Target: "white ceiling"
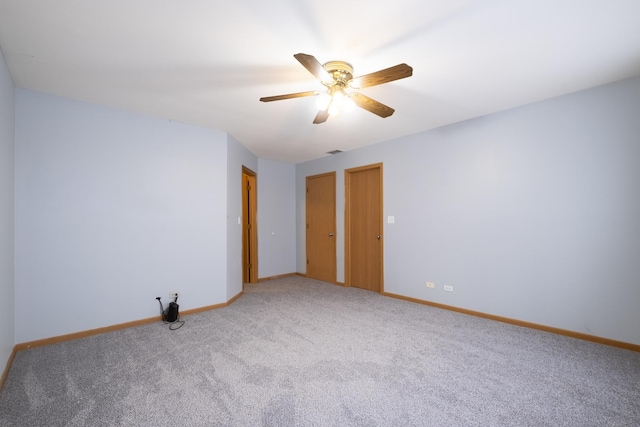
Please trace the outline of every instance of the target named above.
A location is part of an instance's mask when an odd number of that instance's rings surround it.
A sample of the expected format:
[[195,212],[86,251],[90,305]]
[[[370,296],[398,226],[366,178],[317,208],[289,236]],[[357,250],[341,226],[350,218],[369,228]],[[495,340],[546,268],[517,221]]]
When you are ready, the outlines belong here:
[[[226,131],[260,158],[297,162],[315,159],[334,149],[347,150],[387,140],[640,74],[640,0],[339,0],[101,0],[0,0],[0,43],[16,86]],[[356,77],[404,62],[414,67],[413,77],[361,90],[364,94],[396,109],[395,115],[384,119],[360,109],[315,126],[312,122],[317,110],[314,97],[263,103],[257,100],[261,97],[323,88],[292,55],[300,52],[314,55],[319,61],[344,60],[352,63]]]

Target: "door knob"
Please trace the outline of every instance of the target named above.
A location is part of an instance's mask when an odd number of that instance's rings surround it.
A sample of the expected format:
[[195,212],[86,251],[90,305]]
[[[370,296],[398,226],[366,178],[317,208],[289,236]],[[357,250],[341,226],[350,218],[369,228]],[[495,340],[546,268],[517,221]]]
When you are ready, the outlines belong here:
[[334,235],[334,233],[330,232],[329,235],[331,237],[335,236]]
[[381,236],[379,235],[377,235],[377,239],[380,240]]

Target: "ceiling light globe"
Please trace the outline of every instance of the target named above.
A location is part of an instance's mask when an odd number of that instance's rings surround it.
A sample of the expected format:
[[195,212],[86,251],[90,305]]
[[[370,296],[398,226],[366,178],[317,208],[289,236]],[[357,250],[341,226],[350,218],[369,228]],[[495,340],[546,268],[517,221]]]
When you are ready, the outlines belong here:
[[322,111],[327,110],[331,101],[331,96],[327,93],[321,93],[318,98],[316,102],[316,107],[317,105],[318,109]]

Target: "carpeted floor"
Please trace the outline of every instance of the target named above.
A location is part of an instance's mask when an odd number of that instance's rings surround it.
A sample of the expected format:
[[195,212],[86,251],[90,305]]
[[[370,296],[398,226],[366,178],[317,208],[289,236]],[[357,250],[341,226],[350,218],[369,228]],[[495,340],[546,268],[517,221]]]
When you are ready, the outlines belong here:
[[245,287],[245,295],[226,308],[184,317],[186,325],[172,332],[161,322],[20,352],[16,355],[0,397],[0,426],[442,426],[640,426],[640,353],[573,339],[380,296],[373,292],[341,287],[298,277],[288,277]]

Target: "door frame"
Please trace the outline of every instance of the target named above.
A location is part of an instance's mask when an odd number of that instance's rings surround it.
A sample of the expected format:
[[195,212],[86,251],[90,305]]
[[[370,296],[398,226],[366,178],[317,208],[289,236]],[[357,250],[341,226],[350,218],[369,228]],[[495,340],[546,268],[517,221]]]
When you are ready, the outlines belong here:
[[345,199],[344,206],[345,212],[344,217],[345,239],[344,243],[345,253],[345,287],[351,287],[351,228],[350,224],[351,216],[351,208],[350,204],[351,198],[351,194],[350,184],[351,174],[370,169],[379,169],[379,190],[380,198],[379,216],[378,220],[380,227],[380,235],[381,245],[379,258],[380,272],[380,293],[384,294],[384,234],[383,211],[384,200],[383,199],[383,162],[371,164],[344,170]]
[[243,165],[242,170],[241,190],[242,194],[242,248],[243,258],[242,262],[243,280],[243,288],[245,283],[258,283],[258,266],[257,219],[257,174]]

